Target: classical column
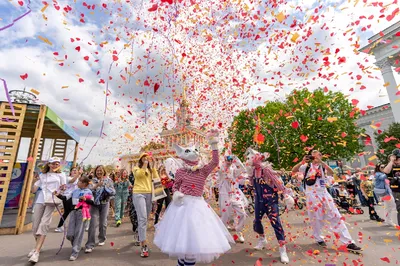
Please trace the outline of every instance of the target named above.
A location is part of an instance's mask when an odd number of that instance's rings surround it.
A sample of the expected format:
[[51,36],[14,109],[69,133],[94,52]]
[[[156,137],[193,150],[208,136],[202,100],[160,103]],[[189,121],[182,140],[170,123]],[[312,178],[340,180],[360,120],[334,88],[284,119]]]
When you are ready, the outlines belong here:
[[400,101],[400,97],[395,94],[400,91],[397,89],[397,85],[392,69],[391,65],[391,61],[387,58],[386,58],[374,63],[380,68],[384,81],[385,84],[389,85],[386,87],[390,102],[391,107],[395,122],[399,122],[400,124],[400,102],[396,102],[396,101]]

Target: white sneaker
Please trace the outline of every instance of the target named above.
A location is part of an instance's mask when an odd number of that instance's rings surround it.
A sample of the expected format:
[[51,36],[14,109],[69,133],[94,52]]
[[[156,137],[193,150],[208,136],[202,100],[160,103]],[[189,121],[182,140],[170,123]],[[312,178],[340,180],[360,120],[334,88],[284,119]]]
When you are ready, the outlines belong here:
[[59,227],[55,229],[55,232],[61,233],[64,232],[64,228],[63,227]]
[[100,242],[99,241],[98,246],[104,246],[105,244],[105,242]]
[[31,256],[29,260],[29,262],[33,263],[37,263],[39,260],[39,252],[34,252]]
[[35,249],[34,249],[30,251],[27,257],[29,258],[33,256],[32,255],[35,253]]
[[227,228],[229,231],[234,229],[232,227],[228,225]]
[[259,238],[258,244],[254,247],[254,249],[259,250],[263,250],[268,242],[267,241],[265,238]]
[[92,253],[93,249],[91,248],[86,248],[85,251],[85,253]]
[[237,232],[238,239],[237,240],[238,242],[242,243],[246,242],[245,241],[243,234],[241,232]]
[[396,224],[395,223],[391,221],[388,221],[384,223],[389,226],[395,227],[398,225]]
[[280,247],[279,249],[281,262],[285,264],[288,264],[289,263],[289,259],[286,251],[286,247],[284,246]]
[[74,261],[78,258],[75,256],[71,255],[69,259],[69,261]]

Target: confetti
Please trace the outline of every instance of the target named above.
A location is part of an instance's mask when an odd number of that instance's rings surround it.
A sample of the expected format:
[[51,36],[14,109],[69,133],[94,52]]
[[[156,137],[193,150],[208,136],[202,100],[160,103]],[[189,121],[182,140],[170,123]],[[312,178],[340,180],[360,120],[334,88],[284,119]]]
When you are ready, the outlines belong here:
[[51,41],[50,42],[47,38],[40,36],[38,36],[39,39],[45,43],[51,46],[53,45]]

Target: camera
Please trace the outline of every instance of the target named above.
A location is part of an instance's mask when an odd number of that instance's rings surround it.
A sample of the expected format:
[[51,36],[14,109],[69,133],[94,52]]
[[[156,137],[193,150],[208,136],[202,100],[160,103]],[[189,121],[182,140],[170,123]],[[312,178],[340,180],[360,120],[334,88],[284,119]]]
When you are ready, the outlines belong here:
[[307,155],[306,158],[307,160],[311,160],[311,161],[315,159],[315,157],[311,155]]
[[392,155],[395,155],[397,157],[395,158],[400,158],[400,149],[395,149],[392,151]]

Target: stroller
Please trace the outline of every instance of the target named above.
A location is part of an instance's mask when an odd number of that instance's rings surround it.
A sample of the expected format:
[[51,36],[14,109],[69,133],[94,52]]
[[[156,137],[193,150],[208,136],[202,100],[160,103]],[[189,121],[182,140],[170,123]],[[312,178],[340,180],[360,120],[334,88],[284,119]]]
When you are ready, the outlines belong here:
[[356,199],[352,195],[348,193],[347,189],[341,184],[338,188],[338,186],[334,186],[331,193],[334,200],[340,211],[342,210],[350,214],[364,214],[364,210],[360,207],[360,205]]

